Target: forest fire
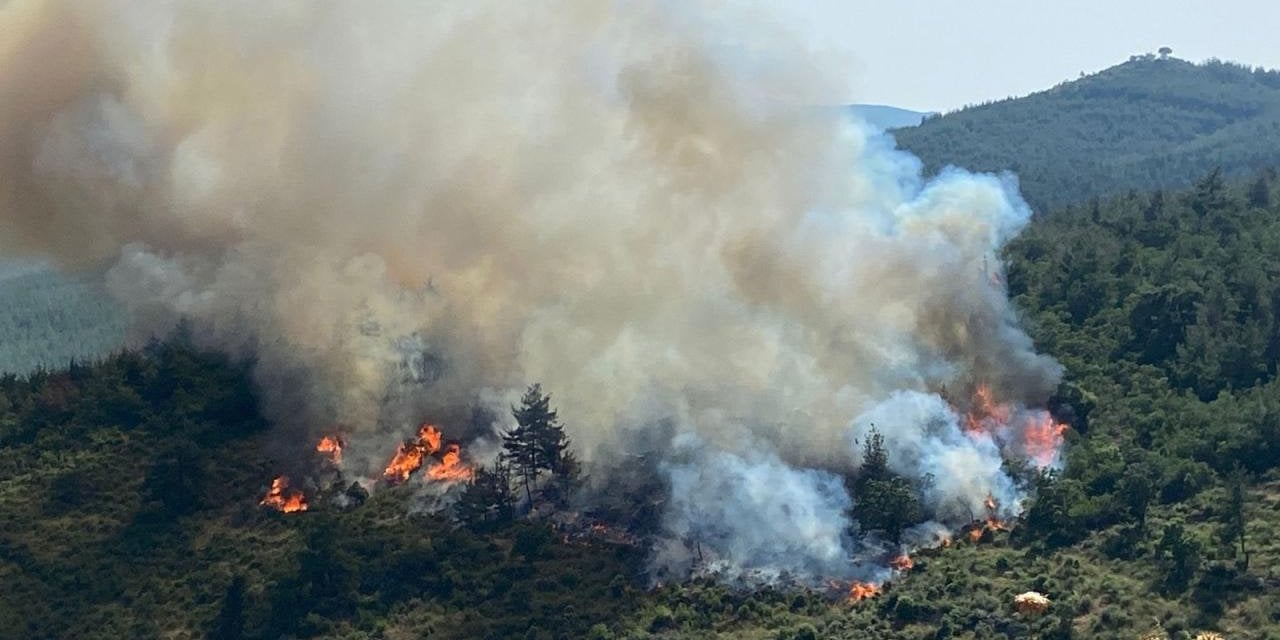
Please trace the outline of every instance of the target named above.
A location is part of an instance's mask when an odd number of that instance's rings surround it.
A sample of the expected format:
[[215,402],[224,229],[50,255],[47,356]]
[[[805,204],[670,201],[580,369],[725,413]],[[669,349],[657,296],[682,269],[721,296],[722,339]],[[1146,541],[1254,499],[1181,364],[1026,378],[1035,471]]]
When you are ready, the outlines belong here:
[[455,482],[470,480],[475,471],[469,466],[462,462],[460,445],[455,444],[449,444],[439,463],[429,468],[425,477],[429,481]]
[[338,436],[324,436],[317,444],[316,451],[329,460],[332,464],[337,465],[341,464],[342,458],[343,442]]
[[990,385],[986,383],[982,383],[977,386],[969,409],[964,418],[966,431],[973,432],[987,432],[991,430],[989,424],[993,422],[999,425],[1007,424],[1011,416],[1011,408],[1006,404],[996,401]]
[[1042,469],[1055,464],[1064,441],[1064,435],[1068,425],[1058,421],[1046,410],[1020,410],[1015,413],[1014,408],[1009,404],[997,401],[990,385],[982,382],[976,388],[968,409],[963,416],[964,431],[973,434],[999,434],[1016,421],[1022,424],[1021,433],[1023,452],[1035,466]]
[[984,501],[987,514],[984,520],[975,522],[966,526],[964,530],[970,541],[976,543],[981,541],[989,534],[993,535],[998,532],[1009,531],[1009,525],[998,517],[999,505],[992,496],[988,495]]
[[902,572],[911,570],[914,566],[914,561],[908,554],[902,554],[890,560],[889,565],[892,569]]
[[1047,411],[1029,418],[1029,422],[1024,430],[1025,438],[1025,448],[1028,455],[1038,468],[1042,468],[1052,465],[1056,460],[1063,443],[1067,425],[1056,421]]
[[881,593],[881,586],[875,583],[855,581],[849,585],[846,601],[850,603],[859,602],[877,596]]
[[[383,473],[383,479],[392,484],[397,484],[407,481],[412,474],[422,468],[427,459],[441,452],[443,439],[441,431],[433,425],[425,424],[419,429],[417,441],[402,443]],[[462,460],[460,444],[451,443],[444,449],[437,462],[429,467],[423,478],[429,481],[456,482],[470,479],[475,471]]]
[[260,505],[272,508],[283,513],[292,513],[304,511],[308,509],[304,494],[299,490],[290,488],[287,476],[277,476],[273,481],[270,489],[260,502]]

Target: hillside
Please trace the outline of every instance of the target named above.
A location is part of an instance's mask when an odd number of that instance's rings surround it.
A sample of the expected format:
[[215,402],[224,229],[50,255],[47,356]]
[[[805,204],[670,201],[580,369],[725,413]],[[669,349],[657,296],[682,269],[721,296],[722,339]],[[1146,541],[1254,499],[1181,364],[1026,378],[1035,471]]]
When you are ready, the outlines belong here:
[[[245,367],[174,341],[61,372],[0,378],[0,584],[0,638],[242,637],[407,638],[889,638],[1136,638],[1158,626],[1164,638],[1192,638],[1199,630],[1216,629],[1230,638],[1270,638],[1280,631],[1280,489],[1276,354],[1280,347],[1280,268],[1280,203],[1269,175],[1234,185],[1213,174],[1181,193],[1125,196],[1044,215],[1009,249],[1007,281],[1040,346],[1062,360],[1070,372],[1056,402],[1074,425],[1066,469],[1034,480],[1038,495],[1012,527],[916,554],[915,566],[875,598],[849,603],[803,588],[738,589],[705,579],[648,589],[644,549],[595,538],[570,542],[537,522],[505,520],[483,528],[454,527],[447,512],[431,515],[411,510],[408,487],[385,488],[348,509],[318,501],[307,513],[279,514],[256,504],[276,470],[267,453],[271,438]],[[1032,588],[1048,594],[1054,605],[1043,618],[1024,618],[1009,607],[1012,596]]]
[[38,368],[61,368],[74,359],[95,359],[123,346],[125,337],[125,320],[114,302],[87,280],[62,275],[32,263],[0,262],[0,372],[26,373]]
[[919,126],[893,131],[900,147],[921,157],[929,173],[951,164],[978,171],[1011,171],[1019,176],[1024,196],[1036,208],[1082,201],[1095,196],[1182,186],[1220,166],[1228,177],[1250,174],[1260,168],[1280,165],[1280,72],[1257,70],[1229,63],[1211,62],[1199,65],[1176,59],[1139,58],[1033,95],[970,107],[929,120]]

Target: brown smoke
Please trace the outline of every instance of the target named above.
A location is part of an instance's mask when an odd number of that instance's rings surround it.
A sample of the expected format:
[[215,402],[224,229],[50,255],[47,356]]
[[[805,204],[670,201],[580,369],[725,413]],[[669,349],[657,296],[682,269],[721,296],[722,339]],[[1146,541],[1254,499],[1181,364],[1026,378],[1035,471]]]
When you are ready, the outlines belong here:
[[109,264],[108,285],[147,335],[187,317],[201,340],[234,354],[253,354],[271,418],[285,427],[319,430],[336,424],[353,433],[350,459],[360,461],[361,434],[402,430],[425,416],[458,421],[477,402],[503,407],[513,391],[534,380],[553,392],[575,441],[588,457],[616,441],[616,429],[665,419],[723,451],[766,445],[789,463],[847,467],[852,462],[844,435],[852,418],[896,390],[930,391],[983,378],[1028,401],[1041,399],[1056,381],[1057,365],[1033,352],[993,276],[998,248],[1026,221],[1027,211],[1005,182],[956,172],[923,186],[915,162],[839,114],[806,106],[827,90],[826,74],[776,36],[743,42],[744,24],[695,6],[560,0],[545,3],[11,1],[0,9],[0,239],[4,251],[52,257],[67,267]]

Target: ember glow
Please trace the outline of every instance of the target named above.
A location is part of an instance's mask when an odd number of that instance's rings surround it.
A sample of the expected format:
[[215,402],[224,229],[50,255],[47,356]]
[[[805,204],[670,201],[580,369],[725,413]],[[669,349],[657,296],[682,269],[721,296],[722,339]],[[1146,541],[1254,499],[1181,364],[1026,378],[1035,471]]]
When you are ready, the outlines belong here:
[[308,509],[304,494],[299,490],[290,488],[287,476],[277,476],[273,481],[270,489],[260,502],[260,505],[272,508],[283,513],[292,513],[304,511]]
[[971,542],[980,542],[987,533],[993,534],[1003,531],[1009,531],[1009,525],[998,517],[999,505],[992,496],[988,496],[983,502],[987,510],[987,514],[984,520],[977,521],[964,528]]
[[342,456],[343,443],[341,439],[335,436],[323,436],[316,446],[316,451],[324,456],[332,463],[336,465],[341,464]]
[[890,560],[889,564],[891,568],[897,571],[903,572],[911,570],[914,566],[914,562],[910,556],[906,554],[902,554]]

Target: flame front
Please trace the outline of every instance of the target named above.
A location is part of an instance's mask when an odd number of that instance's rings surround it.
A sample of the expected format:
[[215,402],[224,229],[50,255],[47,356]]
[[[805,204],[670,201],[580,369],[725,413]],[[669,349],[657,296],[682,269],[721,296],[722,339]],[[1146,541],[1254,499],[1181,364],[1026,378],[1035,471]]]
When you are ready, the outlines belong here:
[[849,586],[846,602],[857,602],[877,596],[881,593],[881,586],[875,583],[856,581]]
[[914,566],[914,562],[910,556],[906,554],[902,554],[890,560],[889,564],[891,568],[897,571],[903,572],[911,570]]
[[400,483],[408,480],[411,474],[422,466],[425,453],[425,449],[417,443],[402,443],[393,458],[384,471],[383,476],[386,481],[393,483]]
[[465,481],[471,479],[474,473],[472,468],[461,461],[461,447],[456,444],[450,444],[441,458],[440,462],[428,469],[426,476],[427,481],[439,481],[450,482]]
[[300,491],[289,487],[289,479],[285,476],[277,476],[273,481],[270,489],[260,502],[260,505],[270,507],[284,513],[291,513],[304,511],[308,509],[304,494]]
[[336,465],[341,464],[342,456],[343,443],[341,439],[335,436],[323,436],[316,446],[316,451],[324,456],[331,462]]
[[425,424],[419,428],[416,441],[402,443],[384,471],[383,478],[394,485],[407,481],[412,474],[422,468],[429,458],[433,458],[439,453],[439,459],[429,466],[423,478],[428,481],[455,482],[469,480],[474,474],[473,468],[462,460],[461,447],[454,442],[442,448],[443,434],[435,425]]

